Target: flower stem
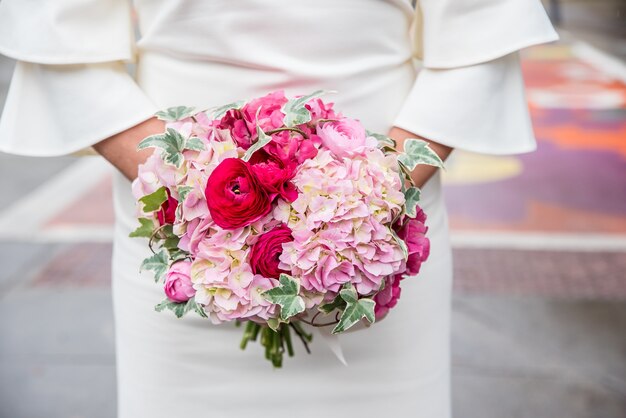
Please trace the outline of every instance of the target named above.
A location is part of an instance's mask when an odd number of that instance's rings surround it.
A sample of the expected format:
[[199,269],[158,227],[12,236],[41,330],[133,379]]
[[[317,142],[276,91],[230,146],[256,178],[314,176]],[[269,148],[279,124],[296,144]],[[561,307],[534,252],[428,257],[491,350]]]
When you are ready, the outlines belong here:
[[290,333],[290,327],[286,324],[281,324],[281,330],[285,344],[286,344],[287,350],[289,356],[292,357],[294,356],[294,352]]
[[309,348],[308,344],[312,339],[312,335],[308,334],[305,333],[298,321],[294,321],[289,323],[289,324],[294,330],[298,336],[301,340],[308,354],[312,353],[311,352]]
[[255,332],[255,329],[260,326],[259,325],[252,321],[248,321],[241,341],[240,343],[240,347],[243,351],[245,349],[249,340],[253,339],[253,336]]
[[303,131],[298,128],[292,127],[283,127],[275,129],[264,133],[269,136],[275,133],[277,133],[281,131],[293,131],[298,133],[304,137],[302,138],[308,139],[308,135]]

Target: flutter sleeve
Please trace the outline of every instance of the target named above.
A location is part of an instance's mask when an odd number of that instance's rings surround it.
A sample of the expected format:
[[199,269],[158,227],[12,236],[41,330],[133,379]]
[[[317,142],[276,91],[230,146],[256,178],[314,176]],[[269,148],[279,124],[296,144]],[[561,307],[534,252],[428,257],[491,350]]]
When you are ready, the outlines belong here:
[[452,147],[487,154],[513,154],[534,151],[536,145],[526,100],[518,50],[524,47],[557,40],[558,36],[539,0],[418,0],[411,32],[414,57],[421,61],[422,67],[393,124],[412,133]]
[[63,155],[78,151],[150,118],[157,109],[128,72],[125,65],[134,61],[135,47],[130,5],[127,0],[1,0],[0,5],[0,53],[17,60],[0,122],[0,151],[16,154],[35,156]]

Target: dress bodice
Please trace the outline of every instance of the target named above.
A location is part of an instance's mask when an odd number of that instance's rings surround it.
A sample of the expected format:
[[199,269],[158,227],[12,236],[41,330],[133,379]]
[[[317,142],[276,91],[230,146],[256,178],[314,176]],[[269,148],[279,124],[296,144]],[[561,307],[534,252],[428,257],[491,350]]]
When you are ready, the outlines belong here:
[[[511,154],[532,151],[536,146],[525,99],[523,82],[517,50],[558,38],[539,0],[417,0],[415,9],[409,0],[131,0],[1,0],[0,5],[0,53],[18,60],[0,124],[0,150],[29,155],[59,155],[80,149],[150,118],[161,105],[177,97],[160,98],[157,78],[169,85],[192,74],[201,86],[207,78],[221,87],[227,83],[232,96],[245,98],[292,85],[305,92],[322,85],[328,88],[341,87],[343,104],[356,109],[377,109],[392,124],[415,134],[452,147],[490,154]],[[180,100],[205,103],[205,90],[181,91]],[[394,97],[393,105],[382,108],[374,90]],[[139,79],[126,72],[127,62],[137,62]],[[20,128],[29,124],[36,113],[39,122],[27,132]],[[218,102],[225,97],[212,96]]]
[[258,70],[288,72],[298,76],[332,74],[354,74],[402,64],[412,57],[409,29],[414,13],[409,0],[320,0],[314,1],[274,0],[135,0],[140,36],[136,46],[139,52],[160,52],[191,59],[220,61],[238,66],[251,67]]

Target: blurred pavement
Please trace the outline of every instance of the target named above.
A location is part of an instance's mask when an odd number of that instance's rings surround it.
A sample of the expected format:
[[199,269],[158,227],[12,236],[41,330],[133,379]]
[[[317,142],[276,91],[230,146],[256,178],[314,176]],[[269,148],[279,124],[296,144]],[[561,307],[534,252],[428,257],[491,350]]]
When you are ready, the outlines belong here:
[[[455,251],[455,287],[453,325],[453,409],[458,418],[618,418],[626,416],[626,65],[594,47],[569,36],[562,43],[529,49],[525,54],[524,69],[539,148],[534,154],[494,157],[454,151],[446,176],[446,192]],[[109,167],[100,158],[29,158],[0,155],[0,291],[0,418],[113,417],[115,413],[115,383],[113,326],[109,284],[112,225]],[[0,60],[0,82],[6,86],[12,64],[5,59]]]

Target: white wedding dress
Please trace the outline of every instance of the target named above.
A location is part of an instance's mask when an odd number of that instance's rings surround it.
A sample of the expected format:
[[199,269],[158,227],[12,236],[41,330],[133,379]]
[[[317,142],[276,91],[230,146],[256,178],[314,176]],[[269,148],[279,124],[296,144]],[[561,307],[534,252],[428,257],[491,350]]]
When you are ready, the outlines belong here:
[[[1,0],[0,5],[0,52],[18,60],[0,126],[0,151],[37,156],[69,154],[149,118],[158,109],[175,105],[192,105],[201,109],[282,89],[289,95],[308,93],[321,88],[338,92],[324,97],[346,115],[359,119],[371,130],[384,133],[393,125],[456,148],[494,154],[531,152],[536,147],[526,105],[517,51],[523,47],[558,39],[538,0],[421,0],[413,10],[410,0],[135,0],[140,40],[135,41],[131,8],[126,0]],[[388,417],[450,418],[450,351],[449,347],[452,259],[439,173],[424,186],[422,205],[428,216],[431,253],[419,276],[402,281],[402,298],[386,319],[364,331],[352,332],[338,336],[348,366],[341,363],[318,333],[309,356],[296,340],[296,358],[286,358],[282,370],[273,370],[255,343],[242,352],[237,348],[243,330],[230,325],[216,326],[192,314],[178,321],[170,312],[156,313],[152,307],[163,299],[163,290],[146,274],[138,274],[139,264],[148,252],[145,240],[127,238],[136,223],[129,181],[114,173],[115,227],[112,286],[115,317],[119,418],[198,417]],[[126,62],[136,62],[136,76],[126,73]]]

